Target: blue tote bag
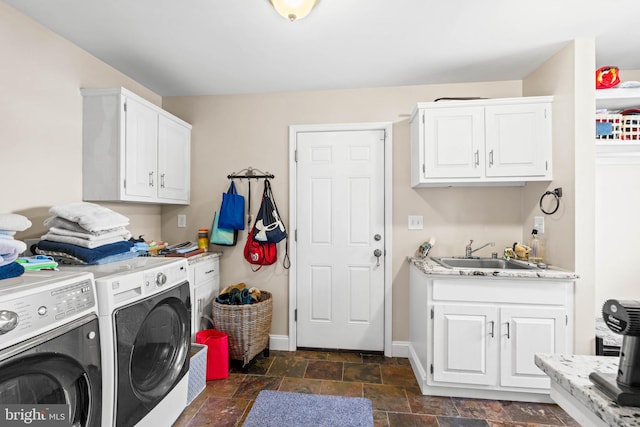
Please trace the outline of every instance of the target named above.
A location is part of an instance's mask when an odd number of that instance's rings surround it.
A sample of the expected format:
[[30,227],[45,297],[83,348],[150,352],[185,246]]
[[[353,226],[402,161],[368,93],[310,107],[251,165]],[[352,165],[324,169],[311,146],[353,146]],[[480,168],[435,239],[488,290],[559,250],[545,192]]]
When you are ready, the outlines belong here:
[[219,227],[224,229],[241,230],[245,229],[244,219],[245,205],[245,200],[243,196],[238,194],[236,190],[235,183],[232,181],[227,192],[223,194],[223,198],[219,216]]

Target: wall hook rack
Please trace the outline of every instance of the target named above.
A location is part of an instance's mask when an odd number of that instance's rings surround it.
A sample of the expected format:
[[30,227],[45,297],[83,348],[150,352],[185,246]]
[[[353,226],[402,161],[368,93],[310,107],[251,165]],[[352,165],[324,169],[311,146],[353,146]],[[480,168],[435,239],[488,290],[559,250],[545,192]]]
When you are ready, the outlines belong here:
[[257,180],[260,179],[273,179],[274,175],[249,166],[249,167],[233,173],[227,176],[228,179],[248,179],[248,195],[247,199],[248,211],[247,224],[250,228],[252,222],[251,207],[251,179],[253,178]]
[[226,177],[229,179],[249,179],[253,178],[258,179],[273,179],[274,175],[268,172],[264,172],[256,168],[250,167],[243,169],[238,172],[233,172]]

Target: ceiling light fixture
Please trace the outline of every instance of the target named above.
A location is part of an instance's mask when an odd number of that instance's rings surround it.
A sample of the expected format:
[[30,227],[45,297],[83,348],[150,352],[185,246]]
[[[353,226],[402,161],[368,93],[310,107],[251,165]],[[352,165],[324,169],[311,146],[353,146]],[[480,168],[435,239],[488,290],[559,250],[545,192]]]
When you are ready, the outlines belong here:
[[307,16],[315,6],[318,0],[269,0],[272,5],[278,13],[292,22],[296,20],[301,19]]

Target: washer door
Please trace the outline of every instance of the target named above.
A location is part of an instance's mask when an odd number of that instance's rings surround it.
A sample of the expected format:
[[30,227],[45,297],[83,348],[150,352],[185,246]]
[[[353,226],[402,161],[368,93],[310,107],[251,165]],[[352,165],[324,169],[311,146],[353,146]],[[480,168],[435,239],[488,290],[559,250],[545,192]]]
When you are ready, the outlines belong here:
[[90,402],[89,396],[90,392],[88,379],[83,369],[73,359],[48,353],[22,358],[6,365],[0,371],[0,400],[4,404],[37,405],[56,404],[67,405],[70,412],[69,416],[72,421],[71,426],[86,426],[88,421]]
[[59,404],[68,406],[68,419],[71,426],[87,426],[98,427],[101,423],[101,388],[100,351],[98,331],[98,322],[94,315],[38,336],[30,341],[16,345],[0,352],[0,403],[22,405],[46,405]]
[[117,426],[133,425],[140,420],[163,399],[184,376],[188,371],[189,362],[188,353],[190,342],[190,309],[189,286],[185,284],[119,310],[115,314],[116,338],[118,350],[118,378],[116,420]]

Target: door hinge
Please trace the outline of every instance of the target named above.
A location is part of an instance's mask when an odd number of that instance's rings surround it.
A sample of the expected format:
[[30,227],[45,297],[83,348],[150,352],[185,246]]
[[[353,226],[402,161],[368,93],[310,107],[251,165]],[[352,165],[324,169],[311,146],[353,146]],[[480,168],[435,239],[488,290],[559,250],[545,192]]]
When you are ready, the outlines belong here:
[[424,126],[425,122],[425,114],[423,111],[422,116],[422,123]]
[[125,114],[127,111],[127,105],[126,101],[123,105],[124,110]]
[[433,376],[434,370],[433,364],[432,363],[430,366],[430,372]]
[[548,170],[548,161],[545,161],[545,170]]
[[423,175],[425,172],[426,174],[426,167],[425,163],[423,163],[422,168]]
[[297,229],[295,229],[294,232],[294,241],[298,242],[297,241]]
[[297,309],[294,309],[294,322],[297,322]]
[[434,309],[432,306],[430,313],[430,318],[433,319],[434,319]]
[[565,315],[565,325],[568,326],[568,315]]
[[296,162],[298,162],[297,150],[294,150],[294,162],[298,163]]
[[124,189],[126,189],[126,178],[123,182]]

